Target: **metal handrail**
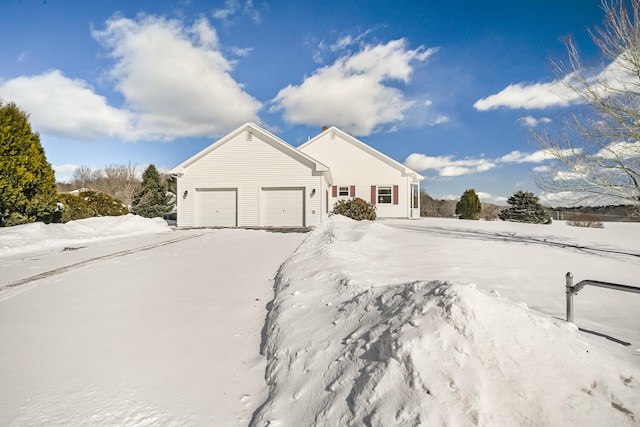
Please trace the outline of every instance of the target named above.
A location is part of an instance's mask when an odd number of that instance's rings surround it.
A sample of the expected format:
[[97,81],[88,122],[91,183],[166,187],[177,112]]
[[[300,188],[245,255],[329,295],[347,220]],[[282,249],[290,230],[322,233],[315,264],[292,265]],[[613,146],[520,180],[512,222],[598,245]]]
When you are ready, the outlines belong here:
[[569,272],[565,275],[566,281],[566,310],[567,322],[573,323],[573,295],[577,295],[578,292],[588,285],[634,293],[640,293],[640,287],[636,287],[632,286],[593,280],[583,280],[575,285],[573,283],[573,274]]

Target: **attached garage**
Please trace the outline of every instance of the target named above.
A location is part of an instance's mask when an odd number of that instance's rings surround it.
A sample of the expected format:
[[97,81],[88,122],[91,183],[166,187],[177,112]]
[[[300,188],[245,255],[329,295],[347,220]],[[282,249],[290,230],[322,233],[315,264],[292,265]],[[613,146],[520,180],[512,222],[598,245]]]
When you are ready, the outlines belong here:
[[268,227],[301,227],[305,226],[304,216],[305,206],[304,188],[274,187],[261,188],[260,206],[261,214],[261,225]]
[[169,171],[177,180],[177,227],[311,227],[321,223],[328,215],[326,208],[326,191],[332,184],[332,177],[328,167],[310,157],[269,132],[252,123],[246,123]]
[[199,227],[209,227],[214,226],[229,227],[233,227],[237,226],[237,189],[233,188],[196,188],[196,211],[195,225]]

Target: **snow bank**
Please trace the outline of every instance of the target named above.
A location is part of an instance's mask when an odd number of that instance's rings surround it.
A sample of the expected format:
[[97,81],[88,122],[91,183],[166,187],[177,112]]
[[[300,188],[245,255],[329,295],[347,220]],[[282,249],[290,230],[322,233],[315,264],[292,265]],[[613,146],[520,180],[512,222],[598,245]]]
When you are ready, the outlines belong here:
[[414,278],[406,281],[410,271],[399,281],[384,272],[397,270],[391,263],[398,262],[398,256],[385,256],[385,245],[397,231],[378,223],[358,223],[342,218],[333,218],[312,232],[298,250],[281,268],[276,279],[276,293],[269,315],[263,349],[267,356],[266,380],[269,387],[269,397],[253,418],[251,425],[287,426],[292,425],[552,425],[610,426],[635,424],[640,418],[640,368],[590,345],[575,327],[494,294],[483,293],[472,285]]
[[70,222],[63,224],[53,224],[35,223],[10,227],[0,228],[0,258],[37,252],[44,252],[62,249],[66,247],[75,247],[85,244],[114,239],[122,237],[169,232],[171,229],[163,219],[159,218],[150,219],[130,214],[122,216],[89,218]]

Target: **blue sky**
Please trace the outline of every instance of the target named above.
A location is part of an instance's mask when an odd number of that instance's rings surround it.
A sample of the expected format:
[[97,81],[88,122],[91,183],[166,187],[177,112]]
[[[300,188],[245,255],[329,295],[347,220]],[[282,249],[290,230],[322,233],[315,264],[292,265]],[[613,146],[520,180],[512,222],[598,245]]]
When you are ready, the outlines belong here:
[[98,169],[111,164],[131,164],[142,168],[151,163],[167,171],[246,121],[254,121],[296,147],[320,132],[321,125],[334,125],[426,176],[421,187],[435,198],[459,197],[467,188],[474,188],[484,201],[501,203],[520,188],[540,195],[531,172],[547,161],[529,136],[528,128],[551,122],[567,107],[562,88],[550,62],[567,58],[562,40],[573,36],[588,62],[599,59],[586,31],[603,22],[600,0],[370,1],[169,1],[3,0],[0,16],[0,100],[14,102],[29,113],[33,129],[38,133],[59,181],[68,180],[76,167],[83,165]]

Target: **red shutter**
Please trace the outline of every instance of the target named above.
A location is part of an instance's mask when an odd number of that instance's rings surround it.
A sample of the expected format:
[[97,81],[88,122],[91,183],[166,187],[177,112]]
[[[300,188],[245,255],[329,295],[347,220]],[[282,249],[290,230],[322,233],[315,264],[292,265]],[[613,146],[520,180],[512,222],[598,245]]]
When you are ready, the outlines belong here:
[[332,186],[332,197],[337,197],[337,193],[338,189],[336,185]]
[[350,197],[355,197],[355,189],[356,187],[352,185],[351,187],[350,185]]
[[371,203],[372,205],[376,205],[376,201],[377,195],[376,187],[377,186],[373,185],[371,187]]
[[393,188],[393,203],[394,205],[398,205],[398,192],[399,188],[398,185],[394,185]]

